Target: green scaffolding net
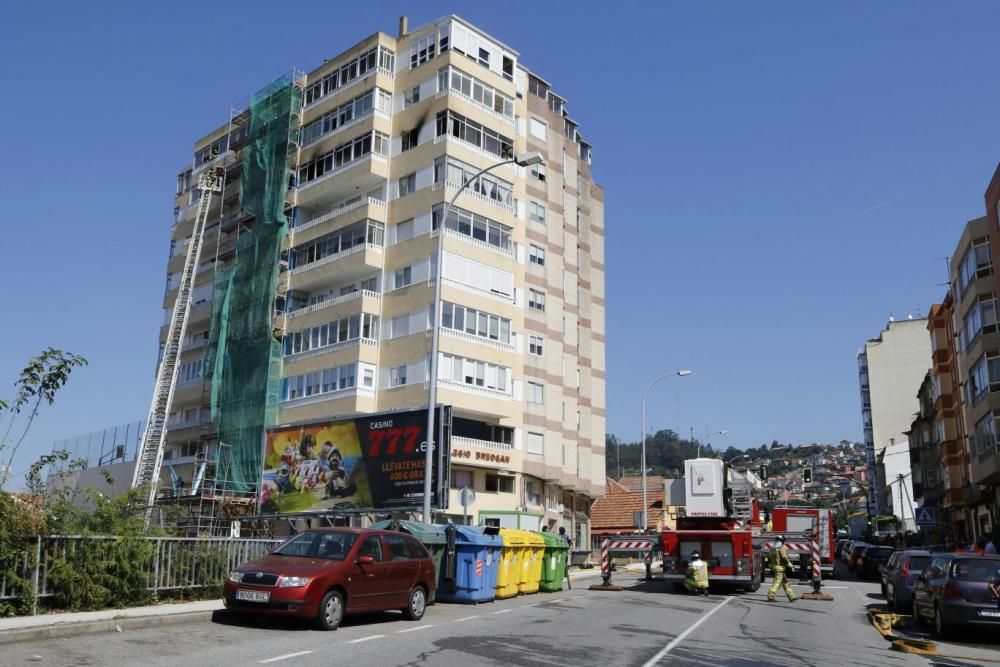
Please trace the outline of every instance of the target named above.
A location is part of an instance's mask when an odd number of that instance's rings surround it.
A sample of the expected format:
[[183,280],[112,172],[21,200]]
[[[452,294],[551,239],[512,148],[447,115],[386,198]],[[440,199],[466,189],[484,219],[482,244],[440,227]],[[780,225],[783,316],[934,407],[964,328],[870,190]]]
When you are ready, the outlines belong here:
[[216,273],[209,343],[206,353],[206,374],[210,383],[212,416],[218,426],[219,458],[216,487],[219,491],[246,494],[255,493],[260,482],[264,429],[276,421],[280,387],[281,347],[274,333],[273,317],[282,241],[288,231],[285,205],[290,176],[290,160],[298,127],[293,121],[301,103],[301,94],[290,75],[283,76],[251,97],[249,126],[240,185],[240,205],[244,214],[253,216],[254,224],[237,237],[235,262]]

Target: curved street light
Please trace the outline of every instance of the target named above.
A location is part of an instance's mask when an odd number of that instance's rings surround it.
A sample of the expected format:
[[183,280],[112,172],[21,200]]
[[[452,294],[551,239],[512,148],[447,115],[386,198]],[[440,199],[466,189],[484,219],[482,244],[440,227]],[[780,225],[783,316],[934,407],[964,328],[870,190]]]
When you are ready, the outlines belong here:
[[676,376],[684,377],[691,374],[692,370],[687,369],[668,372],[661,375],[651,382],[644,392],[641,407],[641,459],[642,481],[642,530],[645,531],[648,527],[647,475],[646,454],[646,420],[645,416],[646,402],[651,389],[659,382],[669,377]]
[[[540,152],[532,151],[517,154],[511,158],[491,165],[482,169],[467,179],[463,183],[443,208],[438,230],[437,259],[435,270],[435,285],[433,305],[431,357],[429,367],[427,422],[427,445],[425,455],[425,469],[423,495],[423,520],[425,524],[431,525],[431,503],[432,477],[435,436],[435,409],[437,397],[438,367],[438,353],[439,349],[443,267],[444,239],[448,216],[459,195],[482,175],[498,167],[509,164],[524,167],[544,163]],[[448,491],[445,489],[438,489],[440,494]]]
[[[710,433],[706,430],[706,433],[704,437],[705,444],[711,444],[708,442],[708,438],[715,435],[724,435],[730,432],[726,429],[721,429],[721,430]],[[698,458],[700,458],[701,447],[701,443],[699,440],[698,451]]]

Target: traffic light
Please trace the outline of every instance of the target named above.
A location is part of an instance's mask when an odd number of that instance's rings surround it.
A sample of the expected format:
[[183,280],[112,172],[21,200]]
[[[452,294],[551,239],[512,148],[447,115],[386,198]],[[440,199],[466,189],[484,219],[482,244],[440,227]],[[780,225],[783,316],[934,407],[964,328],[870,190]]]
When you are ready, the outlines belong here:
[[805,499],[808,501],[810,501],[812,497],[812,493],[810,492],[806,492],[805,495]]
[[766,464],[762,464],[759,468],[759,473],[758,475],[762,481],[767,481],[767,468]]
[[803,468],[803,479],[804,483],[808,484],[812,484],[812,468]]

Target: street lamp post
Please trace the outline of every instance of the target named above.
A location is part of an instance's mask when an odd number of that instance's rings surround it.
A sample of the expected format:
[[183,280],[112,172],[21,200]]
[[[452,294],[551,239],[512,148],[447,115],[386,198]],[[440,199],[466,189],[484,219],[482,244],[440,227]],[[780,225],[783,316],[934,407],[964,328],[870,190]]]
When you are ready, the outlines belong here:
[[829,475],[829,477],[839,478],[850,481],[852,484],[856,484],[864,491],[866,504],[866,517],[867,521],[866,536],[866,540],[871,541],[871,532],[872,528],[871,523],[872,518],[871,511],[871,507],[869,490],[869,486],[853,477],[834,473]]
[[[438,230],[434,296],[432,312],[432,342],[429,369],[427,421],[427,434],[423,499],[423,520],[425,524],[431,524],[431,504],[432,476],[435,436],[435,410],[437,397],[438,365],[443,267],[444,239],[448,216],[459,195],[482,175],[498,167],[508,164],[514,164],[523,167],[541,164],[543,160],[540,153],[533,151],[518,154],[511,158],[486,167],[467,179],[463,183],[443,208]],[[445,491],[439,488],[439,493]]]
[[666,373],[656,378],[647,388],[643,396],[641,407],[641,468],[642,490],[642,500],[643,504],[641,513],[642,517],[642,530],[645,531],[648,527],[647,478],[646,451],[646,421],[645,416],[646,402],[651,389],[659,382],[669,377],[676,376],[686,376],[692,374],[691,370],[685,369]]
[[[708,433],[707,429],[704,438],[706,444],[710,444],[707,439],[711,436],[718,435],[724,435],[730,432],[726,429],[722,429],[716,432]],[[701,442],[699,442],[698,449],[698,458],[700,458]]]

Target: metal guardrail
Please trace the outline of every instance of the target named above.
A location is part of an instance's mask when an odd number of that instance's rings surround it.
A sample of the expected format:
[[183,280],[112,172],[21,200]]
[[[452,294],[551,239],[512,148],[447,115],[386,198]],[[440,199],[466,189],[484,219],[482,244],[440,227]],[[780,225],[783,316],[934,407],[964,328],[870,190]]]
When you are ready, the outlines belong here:
[[[263,556],[285,541],[278,539],[201,538],[146,537],[134,538],[151,543],[152,549],[142,566],[147,582],[146,589],[153,593],[199,589],[221,585],[228,572],[242,563]],[[40,536],[36,538],[34,554],[27,553],[12,567],[0,570],[0,600],[12,600],[26,597],[18,594],[13,581],[8,580],[8,569],[18,576],[31,582],[32,614],[37,613],[38,602],[55,594],[49,571],[51,564],[58,560],[72,560],[76,552],[97,543],[119,542],[125,538],[75,535],[71,536]]]

